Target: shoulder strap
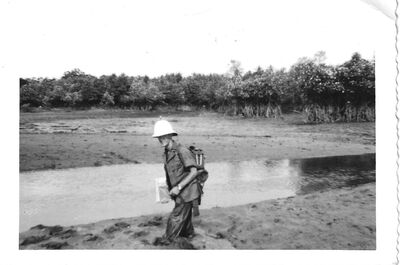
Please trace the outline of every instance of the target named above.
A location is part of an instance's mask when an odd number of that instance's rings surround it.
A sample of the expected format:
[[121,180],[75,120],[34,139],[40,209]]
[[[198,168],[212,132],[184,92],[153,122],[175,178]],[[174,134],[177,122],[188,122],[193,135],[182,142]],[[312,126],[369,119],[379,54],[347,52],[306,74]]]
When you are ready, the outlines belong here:
[[[180,149],[182,148],[186,148],[193,156],[193,153],[191,149],[186,147],[187,146],[179,145],[176,150],[177,150],[177,152],[179,156],[181,162],[184,166],[183,158],[182,160],[182,155]],[[197,160],[196,163],[195,167],[198,169],[199,169],[197,162],[198,164]]]
[[184,165],[183,158],[182,160],[181,148],[187,148],[185,147],[180,144],[179,144],[176,149],[177,152],[179,157],[182,164],[183,165]]
[[164,168],[166,176],[166,179],[167,185],[170,191],[172,188],[172,187],[169,176],[167,169],[165,164],[164,163]]

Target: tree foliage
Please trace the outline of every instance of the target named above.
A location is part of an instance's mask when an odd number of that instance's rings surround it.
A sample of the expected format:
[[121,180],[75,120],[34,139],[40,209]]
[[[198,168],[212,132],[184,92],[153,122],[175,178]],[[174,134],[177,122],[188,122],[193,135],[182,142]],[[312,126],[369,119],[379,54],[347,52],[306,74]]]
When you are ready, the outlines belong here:
[[124,74],[118,75],[114,74],[97,77],[85,73],[78,69],[74,69],[65,73],[60,79],[33,78],[20,78],[20,105],[59,107],[75,107],[108,106],[128,108],[152,109],[162,105],[177,107],[184,105],[206,108],[221,111],[235,115],[275,117],[280,115],[281,107],[286,111],[295,110],[304,111],[311,122],[366,120],[374,120],[375,94],[375,68],[374,61],[364,59],[356,52],[349,61],[337,66],[325,64],[326,57],[325,52],[321,51],[311,58],[301,58],[289,69],[275,69],[271,66],[265,68],[259,67],[254,71],[243,72],[240,62],[232,60],[225,74],[193,74],[184,78],[180,73],[168,74],[154,78],[143,76],[130,77]]
[[133,78],[130,88],[129,95],[130,99],[132,99],[133,105],[138,107],[142,109],[150,109],[154,107],[163,103],[165,99],[165,95],[160,91],[159,87],[155,85],[154,81],[150,80],[146,75],[145,77],[141,77]]
[[360,106],[366,104],[371,106],[375,106],[375,62],[363,59],[359,53],[355,53],[350,60],[346,62],[338,67],[336,76],[337,81],[343,85],[343,90],[345,93],[345,97],[342,99],[355,106]]

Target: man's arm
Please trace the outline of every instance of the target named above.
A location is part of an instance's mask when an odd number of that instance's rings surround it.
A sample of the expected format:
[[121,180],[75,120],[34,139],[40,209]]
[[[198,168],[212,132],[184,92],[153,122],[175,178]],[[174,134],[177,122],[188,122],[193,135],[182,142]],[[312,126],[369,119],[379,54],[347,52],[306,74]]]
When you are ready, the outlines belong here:
[[178,185],[172,188],[170,192],[171,195],[178,195],[182,189],[192,181],[196,177],[197,173],[197,168],[193,166],[193,167],[190,168],[190,172],[183,180],[178,183]]
[[172,184],[171,186],[169,175],[165,164],[164,167],[166,177],[166,181],[168,188],[168,190],[171,190],[172,188]]
[[195,178],[197,174],[197,168],[195,167],[191,167],[190,169],[190,173],[177,185],[180,185],[181,189],[185,187],[188,184],[194,179],[195,179]]

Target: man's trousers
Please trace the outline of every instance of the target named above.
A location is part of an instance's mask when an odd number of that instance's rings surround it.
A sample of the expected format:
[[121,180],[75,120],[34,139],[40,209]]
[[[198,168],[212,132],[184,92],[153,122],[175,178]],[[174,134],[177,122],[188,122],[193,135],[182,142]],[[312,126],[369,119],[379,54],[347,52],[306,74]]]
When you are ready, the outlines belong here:
[[175,201],[175,206],[170,215],[168,219],[167,224],[166,232],[164,237],[169,240],[172,241],[178,237],[188,237],[194,234],[194,230],[192,222],[192,209],[193,207],[192,202],[185,202],[178,196]]

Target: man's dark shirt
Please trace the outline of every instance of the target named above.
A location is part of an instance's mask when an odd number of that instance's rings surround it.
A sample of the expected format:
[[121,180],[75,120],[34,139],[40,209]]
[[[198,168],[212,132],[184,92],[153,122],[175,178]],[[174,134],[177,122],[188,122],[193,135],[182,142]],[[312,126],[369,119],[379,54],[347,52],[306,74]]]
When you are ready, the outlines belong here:
[[[171,150],[166,150],[163,156],[164,160],[164,166],[166,174],[167,182],[170,190],[174,187],[178,185],[190,172],[190,168],[196,166],[196,162],[192,154],[188,149],[177,142],[173,141]],[[184,202],[190,202],[197,198],[201,195],[196,178],[184,188],[183,188],[178,196],[182,198]]]

